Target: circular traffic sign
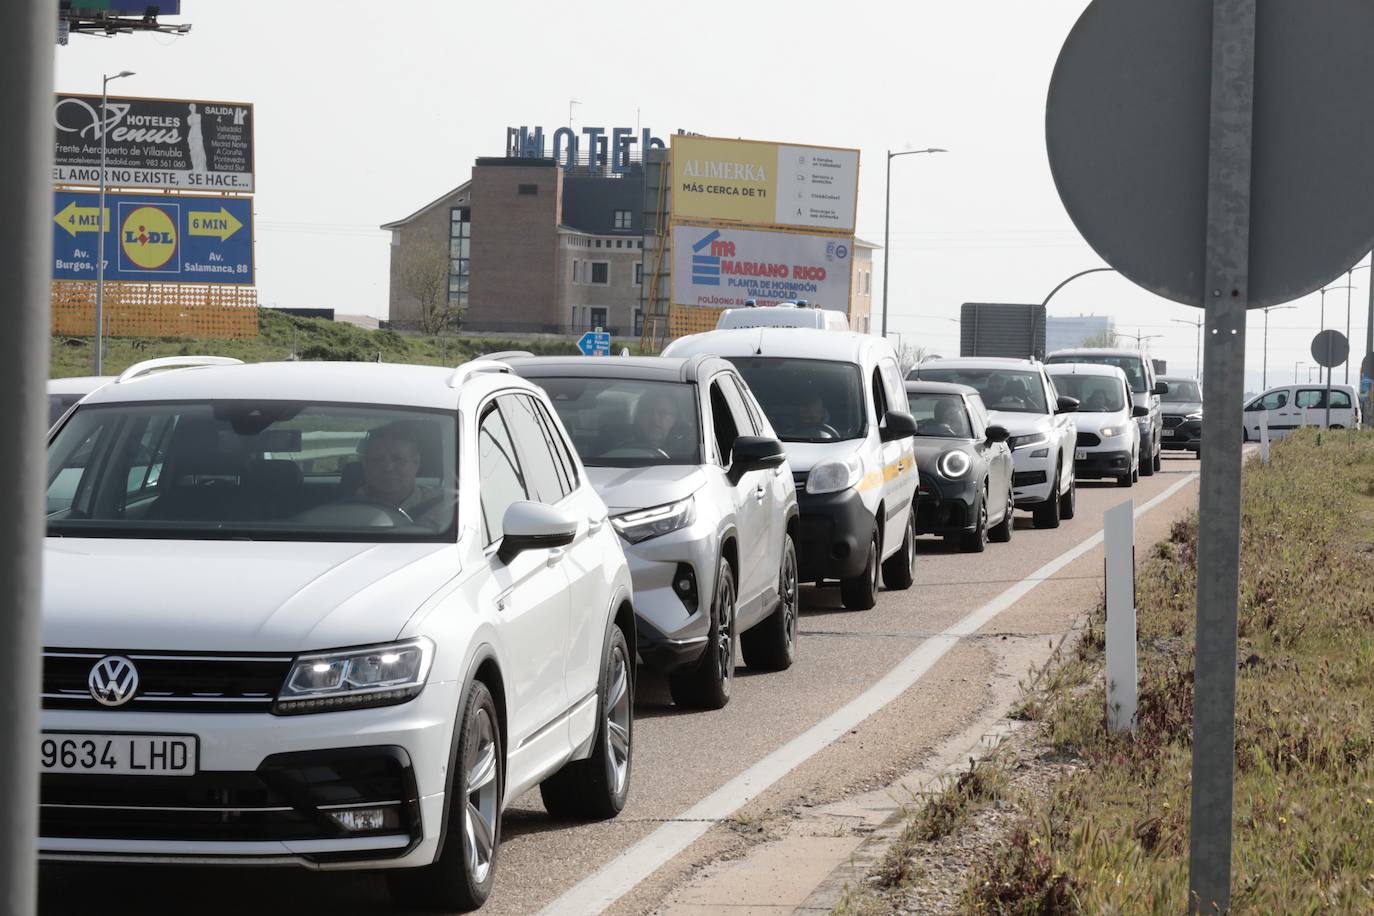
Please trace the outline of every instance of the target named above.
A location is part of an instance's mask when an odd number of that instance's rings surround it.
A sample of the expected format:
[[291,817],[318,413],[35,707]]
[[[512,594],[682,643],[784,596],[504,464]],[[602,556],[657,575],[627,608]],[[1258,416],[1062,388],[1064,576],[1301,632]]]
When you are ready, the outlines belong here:
[[[1196,0],[1093,0],[1070,32],[1054,68],[1046,108],[1046,135],[1050,166],[1060,197],[1080,233],[1104,260],[1138,285],[1173,301],[1202,307],[1207,218],[1213,3]],[[1248,307],[1258,308],[1289,301],[1318,289],[1370,251],[1374,233],[1374,118],[1367,117],[1374,71],[1374,4],[1357,0],[1263,0],[1256,21]]]
[[1317,365],[1330,368],[1343,364],[1349,356],[1349,346],[1347,338],[1341,332],[1331,329],[1326,329],[1314,336],[1311,345],[1311,353]]

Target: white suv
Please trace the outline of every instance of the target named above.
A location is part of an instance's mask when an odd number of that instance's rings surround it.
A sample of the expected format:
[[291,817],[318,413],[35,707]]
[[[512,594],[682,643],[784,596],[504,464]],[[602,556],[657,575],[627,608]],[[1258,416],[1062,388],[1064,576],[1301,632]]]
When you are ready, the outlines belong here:
[[82,401],[50,434],[48,538],[45,555],[40,854],[50,860],[295,864],[318,868],[386,868],[398,901],[454,909],[479,907],[491,890],[504,804],[538,784],[549,812],[560,816],[613,817],[625,804],[631,770],[634,618],[629,569],[607,513],[542,391],[494,361],[475,361],[453,370],[399,365],[306,363],[226,365],[219,364],[147,374],[138,366]]

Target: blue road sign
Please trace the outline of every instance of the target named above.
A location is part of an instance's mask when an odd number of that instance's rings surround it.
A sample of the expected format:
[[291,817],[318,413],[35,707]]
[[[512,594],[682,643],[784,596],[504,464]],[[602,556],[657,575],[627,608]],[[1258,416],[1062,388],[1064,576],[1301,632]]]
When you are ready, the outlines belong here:
[[175,195],[144,195],[106,194],[105,220],[99,218],[99,194],[84,192],[56,192],[54,201],[53,224],[54,256],[52,278],[56,280],[96,280],[97,233],[105,223],[105,278],[112,281],[235,284],[254,284],[252,204],[248,198],[218,198]]
[[610,333],[601,331],[589,331],[584,333],[578,341],[577,345],[582,354],[586,356],[610,356],[611,338]]

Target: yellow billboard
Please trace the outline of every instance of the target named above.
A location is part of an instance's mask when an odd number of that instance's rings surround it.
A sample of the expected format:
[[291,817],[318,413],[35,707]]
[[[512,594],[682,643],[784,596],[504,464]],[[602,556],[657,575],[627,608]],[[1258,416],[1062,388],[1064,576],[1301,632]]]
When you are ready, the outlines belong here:
[[859,160],[859,150],[680,135],[672,136],[672,215],[674,220],[694,220],[853,234],[855,218]]

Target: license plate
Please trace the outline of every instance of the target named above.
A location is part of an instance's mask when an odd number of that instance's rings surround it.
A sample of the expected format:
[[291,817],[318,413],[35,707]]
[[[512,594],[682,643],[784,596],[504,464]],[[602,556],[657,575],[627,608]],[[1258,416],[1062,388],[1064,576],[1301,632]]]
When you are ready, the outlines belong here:
[[190,776],[197,772],[198,740],[195,736],[79,733],[44,733],[40,740],[40,766],[43,773],[181,776]]
[[1171,429],[1163,429],[1160,434],[1164,437],[1173,437],[1175,434],[1175,430]]
[[1077,449],[1075,452],[1075,460],[1085,460],[1087,457],[1087,451],[1084,449]]

